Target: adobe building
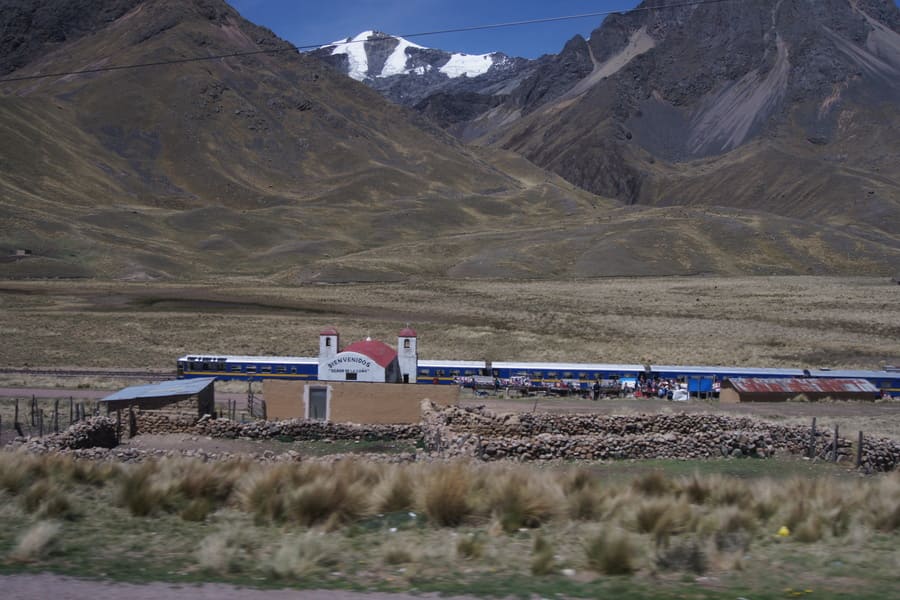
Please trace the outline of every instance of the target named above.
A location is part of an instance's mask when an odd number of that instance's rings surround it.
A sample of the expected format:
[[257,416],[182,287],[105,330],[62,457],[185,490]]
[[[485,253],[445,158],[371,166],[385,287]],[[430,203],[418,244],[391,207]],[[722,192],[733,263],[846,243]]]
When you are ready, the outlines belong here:
[[427,399],[439,405],[445,406],[457,403],[459,392],[457,386],[429,386],[415,385],[418,359],[416,332],[408,327],[399,332],[396,349],[380,341],[369,339],[353,343],[341,349],[339,332],[333,328],[324,329],[320,334],[317,381],[264,380],[263,387],[267,418],[271,420],[302,419],[373,424],[416,423],[421,420],[421,402]]

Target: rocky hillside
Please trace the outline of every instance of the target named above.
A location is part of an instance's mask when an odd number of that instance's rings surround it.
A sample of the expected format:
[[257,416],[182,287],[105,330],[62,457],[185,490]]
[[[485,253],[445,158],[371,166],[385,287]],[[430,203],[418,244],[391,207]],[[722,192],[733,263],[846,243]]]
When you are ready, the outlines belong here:
[[543,57],[505,80],[477,90],[441,87],[415,105],[460,139],[513,150],[584,189],[632,204],[726,206],[759,210],[788,217],[874,231],[896,243],[900,228],[900,180],[897,176],[897,158],[900,153],[900,12],[892,0],[766,0],[688,5],[676,0],[647,0],[636,11],[611,16],[586,39],[576,35],[557,55]]
[[[562,55],[540,59],[511,80],[502,78],[501,60],[480,77],[499,77],[487,90],[473,77],[449,77],[447,66],[454,58],[436,57],[429,71],[474,85],[467,98],[447,90],[448,99],[474,115],[468,122],[445,110],[448,127],[491,144],[468,147],[416,111],[388,102],[378,93],[244,19],[221,0],[0,0],[0,39],[7,82],[0,82],[0,277],[95,277],[131,280],[263,277],[279,282],[397,280],[413,277],[578,277],[712,273],[893,273],[900,259],[894,204],[885,201],[894,191],[892,104],[882,104],[882,115],[851,109],[861,96],[852,77],[824,114],[835,115],[835,127],[795,136],[753,125],[737,147],[699,162],[680,163],[652,152],[652,136],[635,123],[662,114],[699,110],[693,96],[651,95],[641,74],[671,33],[624,17],[616,41],[574,39]],[[867,24],[867,57],[893,44],[895,29]],[[379,81],[399,42],[366,57],[366,76]],[[823,197],[848,191],[842,209],[808,192],[814,179]],[[173,63],[68,76],[63,73],[144,63]],[[433,95],[416,103],[435,115],[449,105]],[[584,190],[603,192],[654,207],[626,206]],[[705,88],[701,77],[690,86],[709,99],[726,88]],[[707,207],[703,204],[755,204],[764,211]],[[877,148],[862,166],[855,148],[863,144]],[[775,42],[772,66],[758,77],[775,77],[779,45]],[[791,116],[781,99],[772,114]],[[878,73],[894,64],[881,59],[872,68]],[[788,126],[802,128],[802,120],[781,117]],[[861,138],[858,123],[869,124],[868,137]],[[869,71],[859,66],[859,80],[868,81]],[[537,167],[541,163],[569,180]],[[492,107],[479,113],[482,98]]]
[[[390,244],[516,224],[534,225],[538,217],[555,220],[605,203],[523,164],[527,177],[508,175],[416,114],[394,106],[363,85],[338,75],[314,58],[300,54],[270,32],[248,22],[221,0],[146,0],[111,4],[97,0],[79,1],[77,20],[66,17],[69,0],[0,1],[2,47],[22,49],[6,55],[3,68],[16,78],[112,66],[261,51],[270,53],[152,67],[0,83],[0,272],[13,276],[108,276],[140,279],[194,277],[206,274],[284,274],[320,260]],[[18,249],[32,252],[20,259],[8,258]],[[374,266],[375,277],[386,268]]]

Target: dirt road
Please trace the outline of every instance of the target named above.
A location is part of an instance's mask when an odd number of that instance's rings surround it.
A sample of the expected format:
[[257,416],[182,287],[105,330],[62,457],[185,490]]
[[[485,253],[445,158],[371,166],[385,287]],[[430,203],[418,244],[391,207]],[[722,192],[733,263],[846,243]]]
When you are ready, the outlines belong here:
[[[438,595],[430,594],[412,596],[407,594],[393,594],[374,592],[354,592],[335,590],[262,590],[207,583],[201,585],[191,586],[163,583],[135,584],[78,579],[44,573],[36,575],[20,575],[0,576],[0,588],[6,598],[20,600],[118,600],[124,598],[131,600],[305,600],[412,600],[437,599]],[[472,597],[440,597],[444,600],[474,600]]]

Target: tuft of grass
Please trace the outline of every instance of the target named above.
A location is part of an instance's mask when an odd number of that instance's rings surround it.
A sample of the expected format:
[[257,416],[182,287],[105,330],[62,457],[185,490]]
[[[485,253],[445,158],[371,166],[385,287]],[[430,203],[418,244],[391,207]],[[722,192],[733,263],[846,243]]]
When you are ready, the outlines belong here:
[[462,524],[464,520],[472,514],[473,509],[468,497],[469,491],[472,486],[472,475],[469,469],[459,464],[451,465],[436,465],[433,469],[426,471],[424,479],[421,483],[421,509],[433,523],[443,527],[454,527]]
[[12,560],[19,562],[33,562],[47,556],[59,543],[60,523],[53,521],[40,521],[25,531],[18,541],[10,556]]
[[413,553],[409,546],[401,542],[392,540],[381,546],[381,558],[383,563],[387,565],[396,565],[405,564],[413,562]]
[[550,477],[533,474],[529,476],[518,470],[498,473],[488,481],[487,500],[488,509],[508,534],[522,528],[537,528],[557,515],[564,498],[558,484]]
[[588,539],[585,549],[585,554],[589,567],[597,572],[609,575],[629,575],[635,571],[637,562],[636,551],[626,533],[615,529],[608,528],[595,534]]
[[404,511],[413,507],[415,499],[415,489],[413,479],[408,469],[392,465],[386,471],[373,492],[373,505],[376,512],[385,513]]
[[688,539],[663,549],[658,550],[655,560],[656,567],[666,571],[683,571],[701,575],[708,570],[708,562],[706,554],[697,539]]
[[484,554],[484,544],[483,540],[479,534],[475,533],[463,536],[457,541],[456,548],[456,552],[458,556],[468,560],[474,560],[482,558]]
[[551,575],[557,573],[559,569],[554,553],[552,545],[541,535],[537,535],[534,539],[530,569],[532,575],[539,576]]
[[273,558],[266,566],[269,574],[282,578],[293,577],[306,577],[328,568],[333,568],[340,563],[340,554],[336,545],[326,536],[321,532],[312,530],[300,535],[293,535],[284,537]]
[[675,488],[675,484],[661,471],[655,470],[635,478],[632,482],[632,488],[641,495],[648,496],[663,496],[672,493]]
[[239,548],[228,532],[218,532],[205,537],[201,542],[197,554],[198,563],[203,570],[223,575],[235,572],[239,563],[238,552]]

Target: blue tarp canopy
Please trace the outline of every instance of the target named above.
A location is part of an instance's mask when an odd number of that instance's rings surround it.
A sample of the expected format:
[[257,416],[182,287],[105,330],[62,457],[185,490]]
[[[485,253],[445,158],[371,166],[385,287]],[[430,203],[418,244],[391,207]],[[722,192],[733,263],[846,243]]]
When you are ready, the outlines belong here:
[[162,383],[128,387],[102,399],[100,402],[133,400],[151,398],[177,397],[190,396],[198,394],[212,384],[216,378],[202,378],[170,381]]

